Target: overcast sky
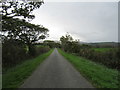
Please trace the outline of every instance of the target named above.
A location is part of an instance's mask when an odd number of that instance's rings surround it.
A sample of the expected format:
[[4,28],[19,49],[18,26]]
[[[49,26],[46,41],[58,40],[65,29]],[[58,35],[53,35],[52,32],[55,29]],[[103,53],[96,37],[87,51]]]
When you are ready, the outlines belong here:
[[35,10],[33,13],[33,15],[34,13],[36,18],[31,21],[31,23],[38,24],[40,24],[49,29],[49,37],[46,39],[53,40],[59,40],[59,39],[61,36],[66,34],[67,32],[71,34],[75,39],[79,39],[84,42],[107,42],[118,41],[118,6],[117,2],[44,2],[46,3],[42,5],[40,9]]

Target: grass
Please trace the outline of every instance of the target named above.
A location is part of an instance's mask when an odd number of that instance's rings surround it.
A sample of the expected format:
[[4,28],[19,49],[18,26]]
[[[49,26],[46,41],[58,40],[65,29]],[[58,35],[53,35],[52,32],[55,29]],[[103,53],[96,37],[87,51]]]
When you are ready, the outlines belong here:
[[46,59],[52,52],[54,50],[50,50],[50,51],[35,58],[30,60],[28,60],[21,64],[16,66],[16,67],[10,69],[4,74],[3,75],[3,84],[2,82],[3,88],[18,88],[22,83],[23,85],[23,82],[26,78],[32,74],[32,73],[37,67],[37,66],[41,65],[39,64],[43,62],[42,61]]
[[106,52],[115,48],[91,48],[94,50],[98,52]]
[[58,49],[59,53],[61,53],[66,59],[70,61],[77,70],[87,79],[89,80],[87,81],[90,81],[93,85],[94,86],[98,88],[118,88],[119,83],[118,80],[118,71],[113,69],[110,69],[102,65],[98,64],[96,64],[96,63],[81,57],[70,54],[62,51],[63,50]]
[[0,72],[0,90],[2,89],[2,74]]

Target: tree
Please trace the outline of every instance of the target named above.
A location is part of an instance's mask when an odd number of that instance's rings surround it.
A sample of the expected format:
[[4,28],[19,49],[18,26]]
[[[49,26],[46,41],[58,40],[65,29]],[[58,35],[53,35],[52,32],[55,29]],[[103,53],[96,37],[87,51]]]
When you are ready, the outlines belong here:
[[42,0],[38,2],[29,1],[25,2],[24,0],[24,2],[21,0],[21,3],[20,0],[19,1],[11,0],[11,3],[10,0],[6,0],[5,2],[0,2],[1,5],[2,3],[2,10],[0,11],[2,14],[2,19],[11,18],[16,17],[20,17],[32,19],[36,17],[30,13],[32,12],[32,11],[36,9],[40,8],[40,7],[44,2]]
[[60,48],[61,46],[59,42],[57,42],[50,40],[46,40],[42,43],[45,45],[49,46],[51,48]]
[[14,18],[19,18],[19,20],[21,16],[25,21],[26,18],[30,19],[34,19],[35,17],[35,16],[31,14],[33,10],[40,8],[40,7],[43,3],[43,1],[36,2],[30,1],[26,2],[24,0],[24,2],[22,1],[20,2],[12,0],[7,0],[4,2],[0,2],[0,3],[2,6],[2,8],[0,12],[1,12],[2,16],[2,21],[1,19],[2,25],[2,31],[0,33],[0,37],[1,35],[3,39],[4,38],[3,40],[7,37],[4,37],[5,35],[6,34],[14,33],[16,30],[19,23],[18,24],[17,19]]
[[61,37],[60,39],[62,47],[64,51],[74,53],[78,53],[80,50],[79,40],[74,40],[70,34],[69,36],[68,32],[66,35]]
[[44,45],[46,45],[50,47],[50,48],[54,48],[55,46],[55,42],[51,40],[46,40],[42,43],[44,43]]
[[[26,19],[33,19],[36,17],[30,13],[32,12],[32,11],[36,9],[40,8],[40,7],[43,3],[43,1],[36,2],[30,1],[26,2],[20,1],[22,2],[17,2],[15,1],[9,2],[9,0],[7,0],[7,2],[0,2],[1,3],[2,3],[2,11],[1,9],[2,15],[2,31],[0,31],[0,37],[1,35],[3,42],[2,42],[3,44],[5,40],[11,40],[11,39],[15,40],[19,40],[21,41],[28,46],[30,54],[33,53],[33,44],[41,39],[45,39],[47,35],[48,29],[44,27],[39,25],[35,25],[27,22]],[[22,19],[19,18],[22,17]]]
[[27,44],[27,45],[29,49],[30,54],[32,55],[36,52],[34,50],[33,52],[34,48],[33,45],[38,41],[41,39],[45,39],[46,38],[48,34],[47,35],[48,29],[44,27],[39,25],[35,25],[24,21],[23,20],[20,26],[20,30],[17,31],[20,31],[16,33],[18,33],[17,38],[18,38],[26,44]]
[[69,41],[70,42],[74,39],[67,33],[66,35],[61,37],[60,40],[62,44],[64,44]]
[[2,37],[6,38],[4,36],[4,34],[8,34],[8,32],[11,33],[11,32],[15,32],[16,28],[16,27],[18,23],[17,23],[15,18],[19,18],[19,20],[21,16],[25,21],[26,18],[30,19],[34,19],[35,17],[35,16],[31,14],[33,10],[40,8],[40,7],[44,2],[42,0],[38,2],[29,1],[27,2],[24,1],[24,2],[21,0],[17,1],[13,0],[7,0],[4,2],[0,1],[0,5],[2,5],[2,8],[0,9],[1,11],[0,10],[1,14],[0,15],[2,15],[2,21],[1,19],[2,25],[2,32],[0,33]]
[[[45,39],[48,34],[47,35],[48,29],[44,27],[39,25],[35,25],[27,22],[25,20],[15,19],[5,19],[10,21],[5,21],[4,19],[3,24],[4,24],[3,27],[3,31],[2,29],[1,33],[6,33],[4,32],[8,33],[6,34],[1,35],[5,38],[5,36],[7,40],[10,39],[19,40],[21,41],[28,46],[30,54],[33,53],[33,44],[41,39]],[[9,27],[10,27],[11,27],[10,29]],[[8,31],[8,27],[9,29]]]
[[72,41],[73,41],[73,38],[67,33],[66,35],[61,37],[60,39],[62,46],[62,48],[66,51],[67,51],[71,48],[68,47],[70,46]]
[[[30,56],[36,55],[35,54],[34,44],[41,39],[42,39],[46,38],[48,30],[48,29],[44,27],[41,25],[35,25],[28,22],[30,20],[34,19],[35,17],[32,13],[33,10],[40,8],[40,7],[43,3],[43,1],[36,2],[30,1],[24,1],[23,3],[23,0],[7,0],[4,2],[0,2],[0,3],[2,6],[0,10],[2,18],[1,23],[2,21],[2,30],[0,30],[0,35],[2,38],[2,47],[3,55],[2,53],[3,61],[3,66],[7,67],[12,65],[12,66],[17,64],[24,60]],[[28,49],[29,47],[29,50]],[[28,53],[29,52],[29,55]]]
[[66,35],[61,37],[60,39],[61,43],[63,43],[67,41],[70,41],[70,43],[73,39],[69,34],[68,32]]

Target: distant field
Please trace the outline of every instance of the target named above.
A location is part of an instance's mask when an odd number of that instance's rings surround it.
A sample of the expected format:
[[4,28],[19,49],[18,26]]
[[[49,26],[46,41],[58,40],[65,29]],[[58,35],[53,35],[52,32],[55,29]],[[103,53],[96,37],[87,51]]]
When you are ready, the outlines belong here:
[[115,48],[91,48],[94,50],[98,52],[106,52],[110,50],[115,50]]

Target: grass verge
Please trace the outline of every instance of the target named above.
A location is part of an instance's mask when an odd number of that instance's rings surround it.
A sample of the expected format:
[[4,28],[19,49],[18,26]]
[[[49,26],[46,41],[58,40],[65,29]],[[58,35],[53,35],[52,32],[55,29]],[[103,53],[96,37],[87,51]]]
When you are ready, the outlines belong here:
[[30,76],[35,69],[36,69],[39,64],[40,66],[40,63],[44,60],[51,54],[53,50],[50,50],[50,51],[35,58],[30,60],[28,60],[21,64],[15,67],[10,69],[4,74],[3,74],[2,78],[3,76],[2,88],[18,88],[28,76]]
[[77,70],[85,77],[87,77],[85,78],[89,80],[87,81],[90,81],[93,85],[94,86],[97,88],[118,88],[119,84],[118,79],[118,71],[113,69],[110,69],[102,65],[98,64],[96,64],[96,63],[81,57],[70,54],[62,51],[63,50],[58,49],[59,53],[61,53],[66,59],[70,61]]

